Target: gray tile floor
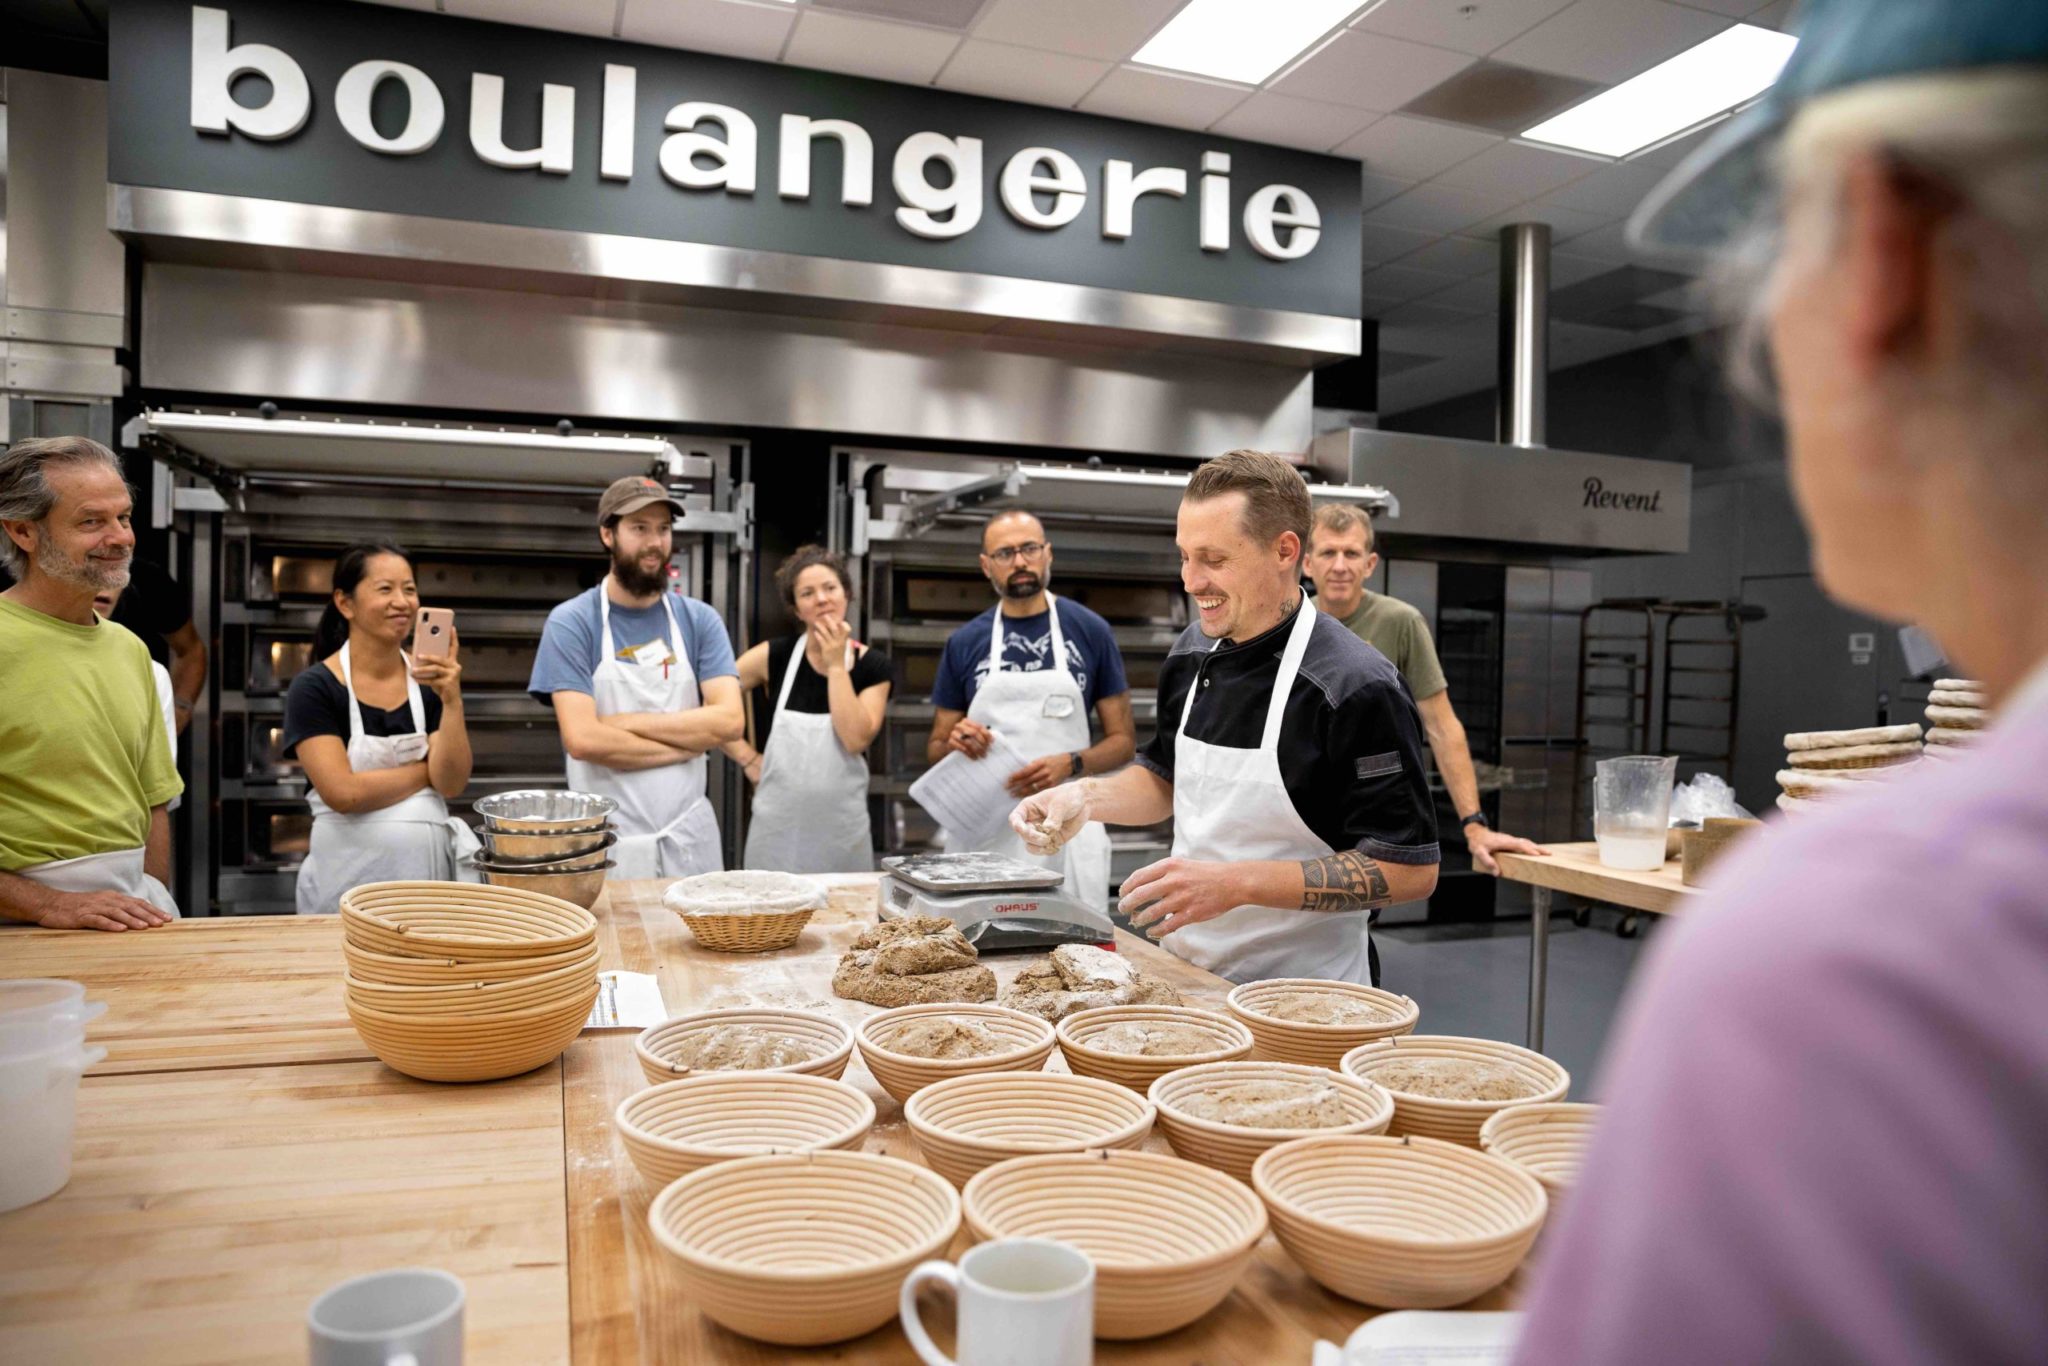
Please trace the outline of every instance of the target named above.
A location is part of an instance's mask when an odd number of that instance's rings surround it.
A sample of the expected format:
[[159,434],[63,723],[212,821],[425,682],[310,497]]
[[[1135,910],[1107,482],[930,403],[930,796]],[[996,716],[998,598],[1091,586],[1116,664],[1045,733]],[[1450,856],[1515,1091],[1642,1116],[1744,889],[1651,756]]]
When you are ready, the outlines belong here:
[[[1520,918],[1485,925],[1383,926],[1374,932],[1381,958],[1381,986],[1413,997],[1422,1006],[1419,1032],[1469,1035],[1523,1043],[1526,1034],[1529,957],[1529,921]],[[1553,917],[1549,940],[1545,1052],[1573,1074],[1573,1099],[1598,1099],[1596,1068],[1622,993],[1645,946],[1656,936],[1657,917],[1643,917],[1638,937],[1624,940],[1614,932],[1617,917],[1612,911],[1596,911],[1589,928],[1577,928],[1568,914]]]

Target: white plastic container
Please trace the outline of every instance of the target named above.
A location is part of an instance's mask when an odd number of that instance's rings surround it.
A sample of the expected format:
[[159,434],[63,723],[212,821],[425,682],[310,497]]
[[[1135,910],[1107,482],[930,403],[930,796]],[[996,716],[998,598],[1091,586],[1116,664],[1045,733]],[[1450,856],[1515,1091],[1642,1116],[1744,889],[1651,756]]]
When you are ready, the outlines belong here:
[[71,1039],[36,1052],[0,1057],[0,1152],[7,1156],[0,1164],[0,1213],[43,1200],[61,1190],[70,1178],[78,1083],[84,1071],[107,1056],[104,1047],[83,1045],[82,1039]]

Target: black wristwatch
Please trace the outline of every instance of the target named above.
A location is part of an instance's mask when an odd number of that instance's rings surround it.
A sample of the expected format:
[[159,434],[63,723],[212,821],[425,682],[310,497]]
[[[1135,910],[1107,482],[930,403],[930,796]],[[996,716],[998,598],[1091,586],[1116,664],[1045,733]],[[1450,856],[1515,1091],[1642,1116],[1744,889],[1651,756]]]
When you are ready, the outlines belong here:
[[1461,828],[1468,828],[1474,825],[1490,829],[1490,824],[1482,810],[1462,818],[1460,822]]
[[1071,777],[1081,777],[1085,771],[1082,752],[1074,751],[1069,754],[1072,766]]

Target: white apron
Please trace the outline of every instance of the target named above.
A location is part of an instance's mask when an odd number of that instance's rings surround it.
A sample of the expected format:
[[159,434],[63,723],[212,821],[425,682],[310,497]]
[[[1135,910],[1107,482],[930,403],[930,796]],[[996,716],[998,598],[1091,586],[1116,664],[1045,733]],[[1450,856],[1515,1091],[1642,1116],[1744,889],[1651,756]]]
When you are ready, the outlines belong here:
[[15,874],[57,891],[71,893],[113,891],[137,898],[174,917],[180,917],[179,909],[168,888],[145,872],[145,851],[141,848],[100,853],[13,870]]
[[[612,851],[611,879],[678,877],[723,870],[719,830],[706,794],[707,757],[640,771],[618,771],[570,756],[566,764],[572,789],[609,796],[618,804],[613,818],[620,836]],[[597,716],[688,711],[701,705],[701,695],[667,591],[662,593],[668,632],[668,659],[631,662],[618,659],[610,624],[610,576],[598,587],[601,618],[600,660],[593,674],[592,694]]]
[[[335,914],[341,894],[367,883],[398,880],[448,881],[475,880],[473,872],[465,879],[467,858],[481,846],[464,822],[450,817],[441,794],[428,787],[390,806],[364,813],[336,813],[312,790],[307,798],[314,815],[308,851],[296,881],[297,914]],[[409,735],[373,736],[363,733],[359,701],[353,689],[349,646],[344,644],[337,658],[346,693],[349,728],[347,755],[352,770],[359,773],[391,769],[425,759],[429,745],[421,690],[411,674],[411,659],[400,653],[407,675],[407,703],[414,729]]]
[[[1301,820],[1286,789],[1276,750],[1286,704],[1315,626],[1316,610],[1304,600],[1291,629],[1271,692],[1262,739],[1257,750],[1221,747],[1190,739],[1185,728],[1197,688],[1191,687],[1180,719],[1175,748],[1173,856],[1195,860],[1229,862],[1261,860],[1304,861],[1336,852]],[[1160,943],[1186,960],[1238,983],[1277,977],[1309,977],[1370,984],[1368,911],[1327,912],[1247,905],[1168,934]]]
[[[805,652],[805,639],[799,635],[782,681],[754,799],[743,861],[743,867],[806,874],[873,871],[874,863],[868,803],[869,769],[863,755],[848,752],[835,733],[831,715],[789,712],[787,704]],[[854,654],[848,646],[850,668]]]
[[[1052,667],[1032,672],[1003,669],[1003,615],[999,607],[992,622],[989,672],[969,707],[968,718],[1002,735],[1026,759],[1085,750],[1092,742],[1085,697],[1067,666],[1067,657],[1054,596],[1047,592]],[[949,852],[984,852],[1004,854],[1064,873],[1063,891],[1088,905],[1107,910],[1111,845],[1104,825],[1091,821],[1055,855],[1034,855],[1007,825],[980,850],[946,832],[943,846]]]

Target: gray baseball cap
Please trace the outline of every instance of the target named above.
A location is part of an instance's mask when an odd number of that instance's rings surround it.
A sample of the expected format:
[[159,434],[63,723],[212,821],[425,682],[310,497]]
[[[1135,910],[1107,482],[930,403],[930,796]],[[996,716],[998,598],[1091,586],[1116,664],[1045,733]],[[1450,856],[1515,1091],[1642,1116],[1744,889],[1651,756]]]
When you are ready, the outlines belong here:
[[1628,223],[1631,245],[1652,254],[1698,257],[1725,243],[1770,199],[1775,148],[1795,115],[1812,98],[1874,80],[1992,67],[2048,66],[2048,0],[1805,0],[1790,23],[1800,42],[1774,85],[1756,104],[1729,119],[1647,196]]
[[598,522],[601,527],[616,517],[623,517],[657,502],[666,502],[678,517],[687,511],[664,485],[649,476],[627,476],[614,481],[601,497],[598,509]]

